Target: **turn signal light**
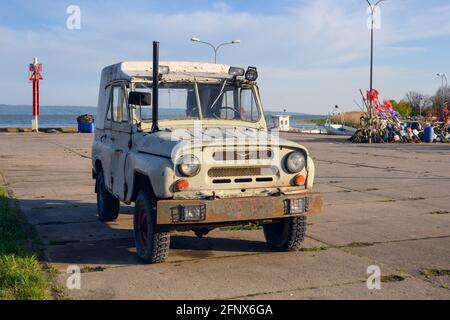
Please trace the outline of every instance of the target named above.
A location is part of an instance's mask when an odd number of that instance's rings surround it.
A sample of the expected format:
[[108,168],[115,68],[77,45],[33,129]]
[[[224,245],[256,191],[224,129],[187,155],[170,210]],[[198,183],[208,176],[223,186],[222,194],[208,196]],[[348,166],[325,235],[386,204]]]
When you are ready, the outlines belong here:
[[181,179],[176,182],[176,187],[177,191],[182,191],[188,188],[189,186],[189,182],[187,180]]
[[303,186],[305,184],[306,180],[306,178],[305,177],[301,175],[297,175],[294,179],[294,184],[297,186]]

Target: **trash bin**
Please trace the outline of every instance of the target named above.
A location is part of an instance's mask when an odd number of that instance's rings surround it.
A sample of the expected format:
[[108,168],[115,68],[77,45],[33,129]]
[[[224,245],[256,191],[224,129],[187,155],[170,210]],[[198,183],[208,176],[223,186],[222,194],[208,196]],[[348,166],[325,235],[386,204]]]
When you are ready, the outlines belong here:
[[79,133],[94,133],[95,131],[95,119],[93,115],[89,115],[85,114],[87,115],[82,115],[77,118],[78,128]]
[[428,143],[432,143],[433,142],[435,138],[434,129],[432,126],[429,126],[425,128],[424,133],[424,141]]

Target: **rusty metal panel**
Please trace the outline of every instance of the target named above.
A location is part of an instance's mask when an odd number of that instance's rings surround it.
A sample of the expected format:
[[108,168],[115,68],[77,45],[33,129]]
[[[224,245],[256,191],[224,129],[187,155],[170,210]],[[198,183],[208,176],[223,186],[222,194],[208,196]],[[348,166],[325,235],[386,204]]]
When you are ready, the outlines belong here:
[[[181,223],[188,224],[218,223],[223,222],[255,221],[280,218],[299,215],[289,215],[286,209],[286,200],[292,199],[309,198],[309,206],[308,210],[305,214],[316,214],[320,212],[322,204],[322,194],[311,193],[294,196],[251,197],[247,198],[215,199],[217,200],[167,200],[159,201],[157,207],[158,216],[157,219],[159,225],[167,225]],[[180,206],[206,206],[206,217],[203,221],[187,223],[181,221],[177,215],[178,210]]]

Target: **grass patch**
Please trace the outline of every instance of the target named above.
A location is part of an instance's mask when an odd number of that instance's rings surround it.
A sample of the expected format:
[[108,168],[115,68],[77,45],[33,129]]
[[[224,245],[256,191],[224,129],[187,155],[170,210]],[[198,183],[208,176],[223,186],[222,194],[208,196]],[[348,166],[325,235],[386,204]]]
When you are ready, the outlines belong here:
[[369,247],[374,245],[373,243],[363,242],[356,242],[348,244],[342,247],[346,248],[344,247],[352,248],[356,248]]
[[222,231],[249,231],[262,230],[264,226],[260,225],[249,224],[249,225],[234,226],[230,227],[221,228]]
[[383,275],[381,278],[381,282],[385,283],[400,282],[405,280],[405,278],[401,276],[397,275]]
[[422,197],[410,197],[406,200],[413,201],[426,200],[426,198]]
[[300,252],[318,252],[327,250],[327,248],[325,247],[311,247],[307,248],[302,248],[301,247]]
[[450,211],[433,211],[435,212],[430,212],[430,214],[435,215],[441,215],[450,214]]
[[325,125],[327,120],[327,118],[318,118],[316,119],[310,119],[304,120],[304,122],[314,124],[321,125]]
[[421,270],[421,274],[427,277],[435,277],[446,276],[450,276],[450,270],[446,269],[424,269],[426,270]]
[[51,286],[47,278],[43,273],[40,265],[36,257],[28,252],[26,246],[27,236],[20,219],[16,211],[8,206],[8,198],[5,190],[0,187],[0,300],[42,300],[51,298]]
[[392,203],[398,201],[394,199],[386,199],[384,200],[379,200],[376,202],[383,203]]
[[86,267],[81,268],[81,273],[89,273],[98,272],[102,272],[106,269],[105,268],[101,266],[95,267],[90,266],[86,266]]

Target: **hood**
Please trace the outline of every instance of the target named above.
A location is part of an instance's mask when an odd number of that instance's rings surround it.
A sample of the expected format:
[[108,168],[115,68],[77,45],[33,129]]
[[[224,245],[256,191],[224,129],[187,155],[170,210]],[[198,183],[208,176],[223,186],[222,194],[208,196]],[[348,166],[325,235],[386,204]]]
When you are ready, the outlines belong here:
[[275,146],[286,147],[296,149],[302,149],[306,151],[304,147],[294,142],[281,138],[276,134],[270,132],[259,130],[243,128],[233,128],[196,130],[191,128],[184,128],[182,129],[170,130],[158,132],[151,134],[144,134],[135,142],[138,152],[142,152],[169,158],[180,151],[187,148],[196,148],[212,146],[214,147],[227,146],[252,146],[256,147],[261,146],[267,148],[268,145]]

